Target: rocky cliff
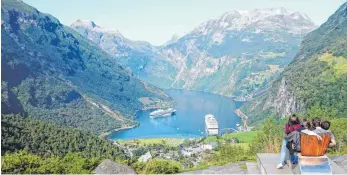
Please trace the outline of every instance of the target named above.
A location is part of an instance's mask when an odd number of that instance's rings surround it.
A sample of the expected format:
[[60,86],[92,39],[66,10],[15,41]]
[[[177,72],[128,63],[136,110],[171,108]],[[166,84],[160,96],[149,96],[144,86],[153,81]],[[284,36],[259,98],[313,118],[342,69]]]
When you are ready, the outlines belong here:
[[331,115],[340,116],[347,116],[347,44],[347,3],[345,3],[323,24],[317,29],[306,36],[301,44],[300,48],[293,61],[285,70],[281,75],[264,94],[248,103],[242,108],[251,118],[251,122],[256,122],[271,114],[276,115],[280,117],[284,117],[296,112],[304,113],[314,108],[326,111]]

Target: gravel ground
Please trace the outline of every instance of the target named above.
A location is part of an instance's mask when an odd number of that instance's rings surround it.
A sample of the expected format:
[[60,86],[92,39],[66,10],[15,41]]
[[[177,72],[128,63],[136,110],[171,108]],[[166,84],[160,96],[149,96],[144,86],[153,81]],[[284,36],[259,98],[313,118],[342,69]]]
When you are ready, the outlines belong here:
[[329,156],[331,160],[332,160],[342,168],[346,171],[347,171],[347,155],[341,155],[337,156]]
[[[242,168],[241,167],[242,164],[244,164],[244,162],[240,163],[234,163],[223,166],[213,166],[206,169],[194,171],[181,173],[182,174],[246,174],[247,170]],[[347,171],[347,155],[341,155],[337,156],[330,156],[328,157],[332,160],[342,168],[346,171]]]
[[240,167],[240,166],[245,163],[232,163],[224,166],[214,166],[210,167],[207,169],[200,170],[188,172],[180,173],[183,174],[246,174],[247,170]]

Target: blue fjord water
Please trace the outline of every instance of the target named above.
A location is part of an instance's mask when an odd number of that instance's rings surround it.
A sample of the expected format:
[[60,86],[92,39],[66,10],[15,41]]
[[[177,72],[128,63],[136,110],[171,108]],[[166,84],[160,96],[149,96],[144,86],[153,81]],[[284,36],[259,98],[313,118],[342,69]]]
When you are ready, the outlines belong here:
[[135,128],[114,132],[108,136],[109,139],[122,139],[124,140],[142,138],[189,138],[205,136],[205,127],[204,116],[209,113],[213,114],[217,119],[220,129],[227,128],[235,128],[237,123],[240,123],[240,119],[234,112],[234,110],[240,107],[241,103],[227,97],[204,92],[181,90],[165,90],[172,98],[175,102],[174,108],[177,109],[176,115],[170,117],[150,119],[148,114],[152,111],[142,111],[138,112],[136,120],[140,123],[140,126]]

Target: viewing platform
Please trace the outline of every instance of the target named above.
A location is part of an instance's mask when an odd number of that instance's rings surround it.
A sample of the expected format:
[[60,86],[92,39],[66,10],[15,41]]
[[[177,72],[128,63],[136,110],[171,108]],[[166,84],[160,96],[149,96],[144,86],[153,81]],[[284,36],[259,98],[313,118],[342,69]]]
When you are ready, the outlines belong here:
[[[277,169],[276,166],[277,166],[280,155],[279,154],[271,153],[258,153],[257,156],[257,163],[247,163],[247,174],[347,174],[347,172],[333,161],[330,158],[322,156],[317,158],[322,158],[326,160],[327,161],[327,165],[331,167],[331,172],[330,173],[326,172],[324,173],[326,166],[322,165],[321,162],[317,162],[316,160],[305,160],[307,164],[303,165],[303,163],[290,166],[286,165],[283,169]],[[317,157],[310,157],[307,159],[314,159]],[[308,168],[302,168],[305,166],[311,166]],[[310,168],[310,172],[306,170]],[[308,165],[307,162],[311,162]],[[308,157],[304,157],[303,159],[307,158]],[[299,156],[299,160],[300,162],[300,158]]]

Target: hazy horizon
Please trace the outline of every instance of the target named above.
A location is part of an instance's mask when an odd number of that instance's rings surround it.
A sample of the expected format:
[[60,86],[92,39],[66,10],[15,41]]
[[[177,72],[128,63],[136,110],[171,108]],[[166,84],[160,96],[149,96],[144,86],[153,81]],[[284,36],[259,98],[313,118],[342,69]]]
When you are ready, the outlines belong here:
[[[181,36],[189,32],[203,22],[210,19],[215,18],[226,12],[236,10],[246,10],[283,7],[290,11],[296,11],[307,14],[313,22],[319,25],[325,22],[345,0],[308,0],[304,1],[296,0],[260,0],[256,1],[248,0],[241,1],[231,0],[219,0],[215,1],[203,0],[196,0],[186,1],[182,0],[174,1],[163,1],[157,0],[139,1],[131,0],[127,1],[119,0],[106,0],[102,1],[88,0],[76,0],[72,1],[62,0],[25,0],[23,1],[33,6],[44,13],[48,13],[56,17],[64,24],[68,26],[78,19],[94,21],[98,25],[103,27],[117,30],[127,38],[133,40],[146,41],[156,46],[161,45],[170,40],[173,35],[177,34]],[[315,7],[311,8],[314,2]]]

